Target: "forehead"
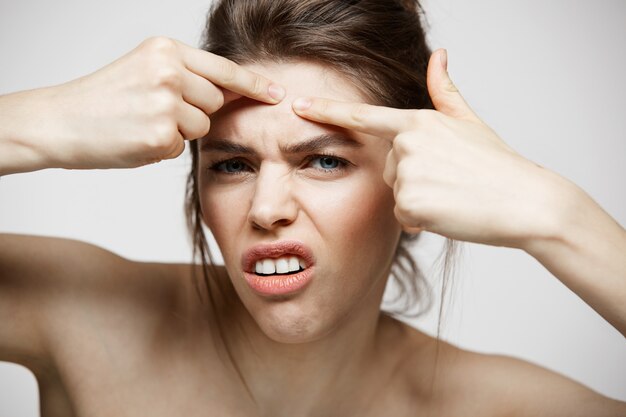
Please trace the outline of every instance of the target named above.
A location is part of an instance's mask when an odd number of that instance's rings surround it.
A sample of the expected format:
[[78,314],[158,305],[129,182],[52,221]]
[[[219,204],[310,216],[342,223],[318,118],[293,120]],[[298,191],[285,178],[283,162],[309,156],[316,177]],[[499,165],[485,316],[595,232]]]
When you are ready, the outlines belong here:
[[332,70],[317,64],[299,62],[297,63],[261,63],[244,65],[243,67],[262,75],[284,87],[286,91],[286,97],[282,102],[275,105],[269,105],[245,98],[240,99],[230,103],[211,116],[212,124],[209,136],[219,136],[231,139],[255,138],[259,139],[270,138],[283,141],[328,132],[342,131],[342,129],[309,121],[299,117],[292,111],[292,103],[297,97],[308,96],[321,97],[344,101],[360,102],[365,100],[351,81]]
[[269,62],[265,63],[260,63],[243,65],[243,67],[262,75],[282,85],[287,88],[287,94],[286,101],[301,96],[314,95],[331,98],[343,98],[347,100],[362,100],[363,98],[350,80],[335,70],[324,65],[308,62],[294,62],[276,63]]

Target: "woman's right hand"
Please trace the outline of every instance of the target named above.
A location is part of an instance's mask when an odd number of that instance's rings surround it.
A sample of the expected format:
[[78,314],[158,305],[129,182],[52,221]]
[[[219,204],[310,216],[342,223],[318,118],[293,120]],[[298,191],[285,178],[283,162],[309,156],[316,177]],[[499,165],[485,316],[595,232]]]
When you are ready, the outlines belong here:
[[[36,138],[38,143],[29,143],[47,160],[36,169],[51,167],[90,169],[95,168],[128,168],[140,166],[179,156],[185,148],[184,139],[196,139],[206,135],[210,126],[209,116],[228,102],[243,96],[271,104],[279,102],[284,96],[284,90],[270,81],[220,56],[194,48],[169,38],[155,37],[146,40],[126,55],[90,75],[56,86],[40,90],[31,99],[23,97],[21,103],[34,123],[30,128],[20,123],[30,141]],[[11,113],[16,114],[16,107],[12,106]],[[40,130],[33,135],[33,129]]]

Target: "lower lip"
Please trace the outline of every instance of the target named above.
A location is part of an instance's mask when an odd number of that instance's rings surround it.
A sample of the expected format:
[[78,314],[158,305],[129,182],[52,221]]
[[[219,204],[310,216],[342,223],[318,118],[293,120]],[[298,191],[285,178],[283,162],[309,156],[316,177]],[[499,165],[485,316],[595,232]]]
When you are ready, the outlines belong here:
[[313,274],[313,267],[310,267],[298,273],[286,275],[262,276],[246,272],[243,273],[249,285],[253,290],[262,295],[283,295],[297,292],[303,288],[312,280]]

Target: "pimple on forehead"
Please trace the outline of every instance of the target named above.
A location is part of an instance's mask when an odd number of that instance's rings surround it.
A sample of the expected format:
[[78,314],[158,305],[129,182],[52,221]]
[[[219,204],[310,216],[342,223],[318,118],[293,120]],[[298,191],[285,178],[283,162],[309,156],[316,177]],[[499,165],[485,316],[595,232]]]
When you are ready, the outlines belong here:
[[308,62],[300,62],[282,63],[264,62],[245,66],[252,71],[262,75],[285,87],[287,95],[280,105],[287,104],[291,107],[291,102],[300,96],[315,96],[348,101],[360,101],[365,100],[351,80],[345,77],[330,67]]
[[283,101],[273,106],[243,97],[228,104],[211,116],[212,126],[208,137],[218,137],[247,142],[251,137],[260,142],[277,140],[283,142],[331,132],[343,131],[343,129],[321,125],[298,116],[292,109],[292,103],[296,98],[304,96],[316,96],[345,101],[362,101],[353,84],[331,69],[320,65],[303,62],[293,63],[270,63],[243,65],[245,67],[270,79],[284,86],[287,94]]

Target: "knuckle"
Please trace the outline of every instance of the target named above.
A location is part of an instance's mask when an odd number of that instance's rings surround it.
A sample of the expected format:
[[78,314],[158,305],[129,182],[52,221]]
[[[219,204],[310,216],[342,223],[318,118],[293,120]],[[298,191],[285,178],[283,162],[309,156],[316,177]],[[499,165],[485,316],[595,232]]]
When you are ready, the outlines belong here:
[[159,117],[164,117],[168,119],[173,118],[177,109],[178,105],[178,98],[174,94],[166,93],[164,94],[159,94],[155,101],[153,105],[156,112]]
[[221,75],[222,82],[226,84],[231,84],[235,82],[237,75],[237,67],[235,63],[229,60],[225,59],[220,59],[218,62],[219,67],[219,71]]
[[224,106],[225,101],[224,94],[220,92],[219,93],[215,95],[213,99],[210,107],[211,113],[212,113],[218,110]]
[[429,117],[429,111],[427,110],[412,110],[409,115],[409,119],[412,126],[421,126],[425,123],[427,122],[427,118]]
[[399,213],[405,218],[411,218],[415,216],[416,199],[414,195],[408,191],[405,187],[398,186],[398,190],[395,197],[396,206]]
[[410,176],[412,172],[412,168],[410,162],[406,160],[402,160],[398,163],[397,168],[397,176],[402,183]]
[[174,159],[181,155],[184,152],[185,148],[185,142],[183,141],[178,141],[175,145],[175,147],[174,151],[169,154],[164,158],[166,159]]
[[[420,231],[429,230],[429,222],[421,214],[414,211],[408,211],[403,209],[396,205],[394,209],[394,213],[396,217],[402,224],[411,228],[418,229]],[[418,230],[414,230],[409,233],[414,233],[418,232]]]
[[383,174],[383,180],[388,186],[393,188],[395,180],[396,179],[393,172],[390,170],[386,168]]
[[401,219],[407,220],[412,217],[412,213],[407,203],[406,198],[403,193],[398,193],[398,196],[396,198],[396,212]]
[[317,99],[319,100],[314,100],[314,108],[316,114],[321,115],[329,114],[330,106],[330,102],[324,99]]
[[177,48],[176,43],[173,39],[163,36],[154,36],[145,40],[142,45],[147,49],[151,51],[160,53],[164,53],[168,54],[174,52]]
[[171,151],[172,145],[178,137],[178,128],[176,124],[171,122],[161,122],[163,123],[156,124],[153,129],[153,133],[150,138],[146,141],[146,145],[150,154],[161,156]]
[[166,65],[162,66],[155,70],[154,79],[155,84],[160,87],[164,87],[170,89],[174,91],[180,91],[182,88],[182,76],[180,72],[175,68],[171,66]]
[[210,115],[216,112],[224,106],[225,99],[222,93],[214,95],[216,96],[210,98],[206,103],[203,103],[202,107],[201,107],[205,114]]
[[265,83],[263,79],[259,76],[254,76],[253,79],[250,93],[251,92],[254,96],[259,97],[263,95],[266,89],[265,88]]
[[203,116],[197,119],[190,123],[180,126],[180,131],[183,135],[184,139],[192,140],[204,137],[209,132],[210,126],[210,120],[207,116]]
[[196,138],[200,138],[205,136],[209,133],[211,125],[211,121],[209,117],[206,117],[204,126],[200,127],[197,133],[197,134]]
[[394,145],[394,151],[397,155],[402,156],[409,154],[411,150],[411,145],[415,142],[415,138],[412,138],[409,134],[405,133],[400,133],[394,140],[393,147]]
[[353,123],[360,126],[364,124],[368,120],[369,116],[369,107],[365,104],[357,104],[351,111],[350,117]]

